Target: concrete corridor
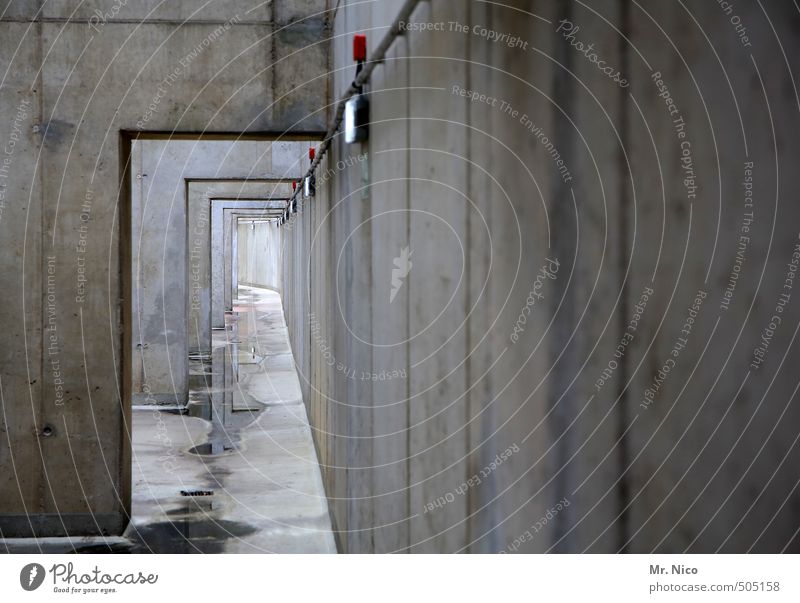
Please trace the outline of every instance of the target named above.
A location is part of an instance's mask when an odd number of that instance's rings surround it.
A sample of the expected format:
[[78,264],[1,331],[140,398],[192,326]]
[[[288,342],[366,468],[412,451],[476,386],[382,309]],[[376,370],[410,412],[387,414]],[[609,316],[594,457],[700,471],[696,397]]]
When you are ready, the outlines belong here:
[[289,342],[279,294],[270,290],[240,286],[233,313],[226,313],[226,329],[214,331],[212,357],[193,356],[190,366],[190,400],[187,410],[139,406],[133,410],[133,519],[123,539],[110,541],[115,549],[129,547],[138,552],[242,552],[311,553],[336,552],[321,477]]
[[689,553],[800,552],[800,312],[800,202],[800,144],[800,9],[792,2],[737,2],[732,15],[718,2],[403,0],[228,0],[224,2],[12,1],[0,8],[0,110],[0,283],[0,551],[240,552],[437,553]]

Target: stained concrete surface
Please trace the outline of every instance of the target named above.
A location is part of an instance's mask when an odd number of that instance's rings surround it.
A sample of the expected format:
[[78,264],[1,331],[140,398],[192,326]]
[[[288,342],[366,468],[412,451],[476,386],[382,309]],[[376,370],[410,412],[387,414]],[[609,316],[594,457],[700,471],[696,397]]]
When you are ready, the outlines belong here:
[[211,355],[193,355],[190,374],[190,401],[187,407],[133,407],[133,518],[123,537],[2,541],[0,549],[18,552],[58,552],[251,553],[336,553],[324,491],[278,294],[264,289],[240,287],[240,298],[235,301],[234,312],[226,315],[226,330],[215,333]]

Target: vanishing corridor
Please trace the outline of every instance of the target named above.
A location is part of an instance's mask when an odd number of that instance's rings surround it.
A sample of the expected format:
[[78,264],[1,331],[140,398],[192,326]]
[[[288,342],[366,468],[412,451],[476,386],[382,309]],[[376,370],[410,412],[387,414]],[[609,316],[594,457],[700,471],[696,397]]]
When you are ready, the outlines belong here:
[[264,289],[240,286],[233,312],[226,316],[224,331],[215,331],[211,356],[193,356],[190,367],[190,399],[186,410],[138,406],[133,412],[133,518],[126,535],[135,548],[155,552],[265,552],[288,553],[336,552],[325,496],[278,293]]
[[0,551],[449,553],[800,553],[800,135],[800,1],[567,0],[0,0]]

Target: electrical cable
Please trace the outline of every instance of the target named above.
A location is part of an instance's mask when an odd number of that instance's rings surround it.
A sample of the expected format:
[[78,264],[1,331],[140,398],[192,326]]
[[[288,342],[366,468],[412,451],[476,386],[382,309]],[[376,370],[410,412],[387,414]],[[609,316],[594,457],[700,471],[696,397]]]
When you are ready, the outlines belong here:
[[[318,166],[329,149],[333,139],[340,127],[344,119],[345,105],[349,99],[360,93],[362,87],[369,79],[375,67],[384,61],[389,48],[396,38],[405,33],[402,24],[407,23],[413,11],[421,0],[406,0],[392,24],[373,54],[372,58],[368,59],[359,73],[337,103],[336,111],[323,139],[309,168],[299,182],[304,182],[306,177],[310,177]],[[286,205],[290,206],[302,187],[297,187]]]

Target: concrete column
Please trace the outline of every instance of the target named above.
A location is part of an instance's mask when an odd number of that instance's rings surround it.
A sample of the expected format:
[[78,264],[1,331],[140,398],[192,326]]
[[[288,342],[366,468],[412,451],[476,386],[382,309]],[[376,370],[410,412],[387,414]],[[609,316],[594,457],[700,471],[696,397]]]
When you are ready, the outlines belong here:
[[238,287],[239,277],[238,273],[239,257],[239,241],[238,236],[239,232],[238,225],[238,219],[232,223],[232,232],[231,230],[232,240],[231,283],[231,292],[232,300],[238,299]]

